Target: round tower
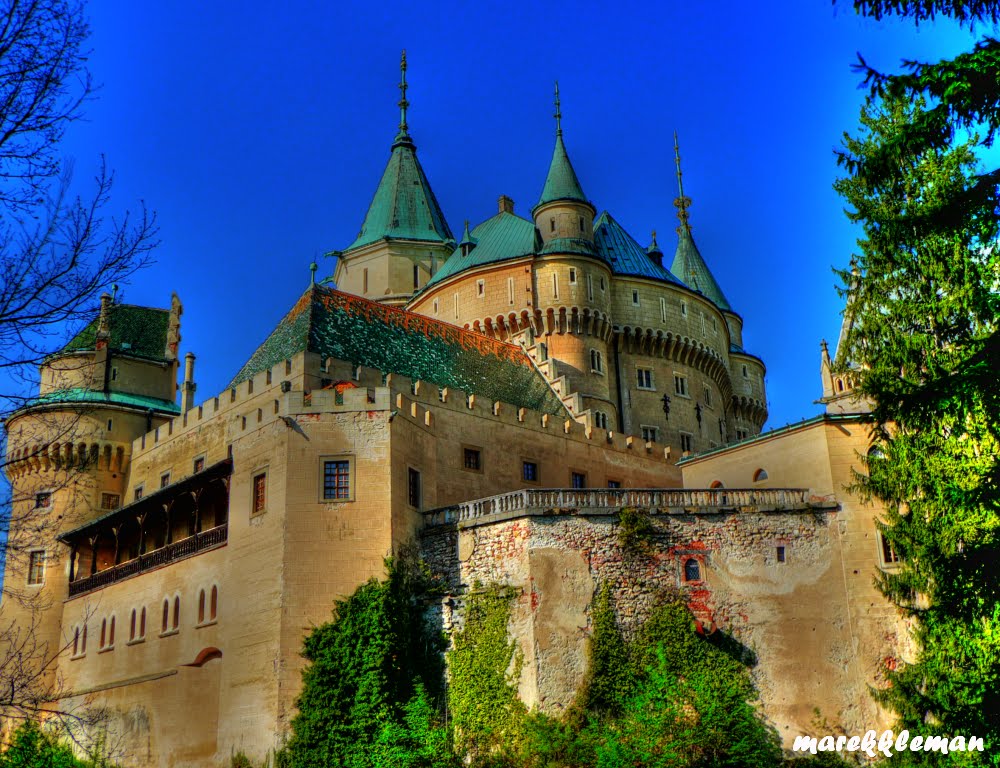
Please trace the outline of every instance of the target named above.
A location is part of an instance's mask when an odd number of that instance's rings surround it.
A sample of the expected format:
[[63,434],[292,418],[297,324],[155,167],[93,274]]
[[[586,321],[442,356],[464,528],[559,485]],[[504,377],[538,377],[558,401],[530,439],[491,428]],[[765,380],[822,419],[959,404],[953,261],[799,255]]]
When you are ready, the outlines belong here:
[[536,315],[540,320],[549,357],[554,359],[553,379],[563,379],[563,391],[571,395],[568,404],[576,414],[591,413],[590,423],[597,428],[618,430],[618,409],[612,396],[617,387],[614,370],[609,360],[611,279],[611,267],[599,256],[594,233],[595,208],[586,197],[568,155],[563,137],[559,91],[556,83],[555,95],[556,141],[549,170],[539,201],[531,212],[541,244],[534,262],[534,293],[536,300]]
[[[7,542],[4,581],[4,607],[21,627],[33,626],[37,660],[80,651],[87,638],[61,626],[62,606],[68,595],[68,584],[77,572],[94,569],[96,558],[117,558],[116,544],[92,542],[89,553],[72,551],[60,541],[61,534],[123,505],[132,441],[179,413],[175,400],[181,304],[175,295],[170,311],[114,303],[111,295],[103,294],[99,316],[56,353],[41,363],[39,393],[5,420],[6,442],[5,471],[12,487],[11,522]],[[51,683],[55,668],[50,663],[48,673],[37,682],[41,687]]]

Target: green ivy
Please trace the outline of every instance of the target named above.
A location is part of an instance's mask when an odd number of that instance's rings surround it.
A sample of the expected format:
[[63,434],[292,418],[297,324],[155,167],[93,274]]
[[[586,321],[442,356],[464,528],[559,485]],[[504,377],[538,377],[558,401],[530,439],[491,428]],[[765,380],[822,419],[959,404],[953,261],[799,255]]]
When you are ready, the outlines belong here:
[[69,745],[61,742],[52,734],[45,731],[34,721],[26,721],[13,732],[8,743],[0,755],[0,768],[103,768],[110,765],[107,761],[100,758],[82,760],[75,756]]
[[617,517],[618,526],[617,535],[618,542],[625,552],[632,555],[641,555],[647,553],[652,543],[655,530],[648,512],[632,507],[625,507],[618,512]]
[[636,673],[628,648],[617,622],[611,600],[610,586],[605,584],[599,591],[591,612],[592,633],[588,646],[588,663],[586,676],[577,698],[578,706],[587,711],[604,715],[619,715],[623,705],[634,689]]
[[517,696],[517,685],[523,660],[515,641],[510,638],[508,631],[515,591],[497,585],[483,587],[477,583],[466,598],[464,626],[453,635],[453,648],[448,654],[449,686],[448,697],[456,742],[460,752],[469,754],[482,765],[504,763],[509,752],[520,740],[526,709]]

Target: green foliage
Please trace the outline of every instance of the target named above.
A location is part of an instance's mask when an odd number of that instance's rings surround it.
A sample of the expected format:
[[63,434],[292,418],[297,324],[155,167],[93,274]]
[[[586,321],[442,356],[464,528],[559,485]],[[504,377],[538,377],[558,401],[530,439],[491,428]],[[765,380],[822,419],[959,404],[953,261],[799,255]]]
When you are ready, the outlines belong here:
[[406,724],[419,706],[439,695],[442,686],[441,637],[433,637],[426,629],[419,597],[429,587],[427,576],[411,555],[387,562],[388,577],[385,581],[369,580],[349,597],[336,603],[333,621],[315,629],[305,640],[303,655],[310,663],[303,673],[303,689],[298,700],[298,713],[292,723],[292,735],[282,757],[291,768],[325,768],[330,765],[364,768],[375,765],[371,745],[384,736],[390,724]]
[[448,653],[449,685],[448,697],[456,742],[460,752],[468,753],[480,764],[504,760],[520,739],[526,709],[517,697],[517,684],[520,674],[522,657],[508,631],[514,593],[510,590],[495,585],[484,588],[477,584],[467,597],[465,608],[465,624],[453,637],[453,649]]
[[[985,738],[986,752],[966,757],[961,764],[1000,764],[1000,573],[995,565],[1000,558],[1000,347],[998,324],[1000,171],[981,168],[982,147],[993,140],[1000,125],[1000,41],[985,38],[971,51],[935,64],[908,63],[903,74],[885,75],[862,66],[871,89],[857,136],[847,136],[839,161],[849,174],[834,186],[850,204],[849,217],[863,227],[855,274],[843,272],[852,327],[836,364],[850,369],[861,391],[874,401],[875,446],[856,485],[867,498],[882,503],[880,530],[902,562],[877,580],[882,592],[911,617],[920,650],[916,660],[886,673],[890,686],[876,696],[899,715],[899,725],[914,732],[971,733]],[[865,14],[894,13],[922,21],[936,12],[966,21],[998,19],[995,3],[921,2],[854,3]],[[907,753],[896,764],[960,764],[959,755],[929,757]]]
[[616,620],[611,600],[610,586],[606,584],[600,589],[592,610],[591,619],[593,629],[589,644],[587,673],[578,697],[579,704],[584,710],[603,715],[618,715],[633,689],[636,675],[628,649]]
[[454,754],[449,730],[439,723],[436,712],[422,684],[417,684],[413,698],[403,707],[402,721],[388,720],[384,723],[373,747],[373,765],[379,768],[459,768],[464,763]]
[[26,721],[14,732],[9,743],[0,755],[0,768],[98,768],[98,763],[78,759],[68,745],[59,742],[53,735],[42,730],[36,722]]
[[618,513],[618,527],[617,536],[619,545],[628,553],[634,555],[645,554],[649,549],[655,529],[647,512],[633,507],[624,507]]

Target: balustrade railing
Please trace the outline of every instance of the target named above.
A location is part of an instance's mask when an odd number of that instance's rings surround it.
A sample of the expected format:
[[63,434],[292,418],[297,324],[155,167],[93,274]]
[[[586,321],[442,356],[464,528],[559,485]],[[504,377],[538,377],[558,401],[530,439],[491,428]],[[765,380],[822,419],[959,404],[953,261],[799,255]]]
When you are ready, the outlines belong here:
[[425,523],[429,526],[468,521],[485,517],[525,511],[568,511],[581,513],[616,510],[625,507],[659,510],[681,510],[700,511],[714,509],[722,510],[748,507],[762,509],[802,509],[810,506],[810,492],[806,489],[601,489],[525,489],[426,511]]
[[200,552],[226,543],[228,536],[228,525],[224,524],[193,535],[92,575],[71,582],[68,589],[70,597],[109,585],[172,562],[189,557]]

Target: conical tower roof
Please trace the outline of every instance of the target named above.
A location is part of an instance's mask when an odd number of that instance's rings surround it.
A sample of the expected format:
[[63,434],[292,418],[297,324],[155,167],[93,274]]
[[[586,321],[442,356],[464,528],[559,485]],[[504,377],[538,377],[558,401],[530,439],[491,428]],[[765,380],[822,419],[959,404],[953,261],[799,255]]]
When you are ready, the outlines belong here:
[[576,200],[589,204],[568,155],[563,138],[561,126],[561,113],[558,88],[556,83],[555,96],[557,130],[556,135],[556,141],[550,166],[542,193],[537,206],[557,200]]
[[404,50],[401,65],[401,99],[399,103],[401,113],[399,131],[391,148],[391,155],[368,210],[357,239],[345,250],[350,250],[387,238],[393,238],[444,243],[453,242],[454,238],[416,154],[416,147],[408,132],[406,109],[410,103],[406,100],[406,62]]
[[679,192],[679,197],[675,199],[680,225],[677,229],[679,239],[673,262],[670,271],[691,288],[698,291],[711,300],[719,309],[732,312],[732,308],[696,246],[691,230],[688,211],[691,201],[683,192],[681,167],[677,135],[675,131],[675,155]]

